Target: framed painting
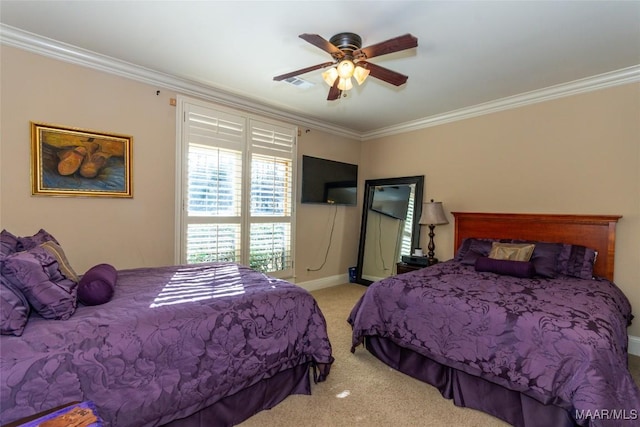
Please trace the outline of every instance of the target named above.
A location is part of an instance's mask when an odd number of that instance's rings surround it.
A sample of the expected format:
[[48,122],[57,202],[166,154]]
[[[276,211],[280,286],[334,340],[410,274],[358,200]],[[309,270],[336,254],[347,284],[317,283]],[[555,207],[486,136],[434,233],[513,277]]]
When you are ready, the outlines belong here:
[[42,123],[31,122],[32,154],[32,195],[132,198],[132,137],[118,134],[98,132],[84,129],[66,127]]

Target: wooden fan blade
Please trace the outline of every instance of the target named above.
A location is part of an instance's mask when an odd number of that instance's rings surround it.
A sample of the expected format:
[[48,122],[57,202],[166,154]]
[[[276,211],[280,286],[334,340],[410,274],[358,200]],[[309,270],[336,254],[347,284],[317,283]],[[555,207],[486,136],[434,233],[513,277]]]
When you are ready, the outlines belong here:
[[337,87],[338,85],[339,79],[336,79],[333,86],[330,88],[327,99],[328,100],[330,101],[339,99],[341,95],[342,91]]
[[370,71],[370,75],[374,77],[394,85],[399,86],[407,82],[408,76],[399,73],[380,66],[369,62],[363,61],[359,61],[357,64],[364,67]]
[[336,59],[340,59],[345,55],[342,51],[325,39],[319,35],[315,34],[310,34],[305,33],[298,36],[308,42],[332,55]]
[[410,34],[406,34],[401,36],[366,47],[353,52],[353,56],[356,58],[362,55],[367,59],[395,52],[417,47],[418,43],[418,39]]
[[334,64],[334,62],[324,62],[326,63],[319,64],[298,70],[277,76],[272,79],[278,81],[284,80],[295,76],[326,67]]

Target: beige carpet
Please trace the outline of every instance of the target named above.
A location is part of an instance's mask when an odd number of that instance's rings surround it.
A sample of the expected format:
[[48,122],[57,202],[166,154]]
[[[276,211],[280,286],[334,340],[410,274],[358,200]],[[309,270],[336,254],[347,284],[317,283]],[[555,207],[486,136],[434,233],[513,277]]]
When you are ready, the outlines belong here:
[[[290,396],[274,408],[257,414],[240,425],[244,427],[317,426],[420,426],[495,427],[508,425],[500,420],[475,410],[455,407],[450,400],[444,399],[435,388],[391,369],[372,356],[362,347],[357,348],[355,354],[350,353],[351,339],[351,329],[346,320],[353,305],[367,288],[356,284],[347,284],[312,292],[326,318],[335,361],[326,383],[312,384],[312,396],[300,395]],[[640,377],[640,358],[631,356],[631,370],[637,382]]]

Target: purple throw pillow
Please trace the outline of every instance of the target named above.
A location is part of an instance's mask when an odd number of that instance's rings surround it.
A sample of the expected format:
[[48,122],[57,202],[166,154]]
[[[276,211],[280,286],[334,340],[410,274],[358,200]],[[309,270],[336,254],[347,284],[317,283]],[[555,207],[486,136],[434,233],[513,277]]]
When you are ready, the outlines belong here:
[[18,238],[11,233],[4,229],[0,233],[0,254],[6,256],[18,252],[19,242]]
[[18,249],[21,251],[25,251],[31,249],[40,245],[48,241],[52,241],[59,245],[59,242],[55,238],[55,237],[43,229],[40,229],[37,233],[32,236],[24,237],[19,237],[18,240],[19,244]]
[[77,283],[66,278],[60,271],[57,259],[43,248],[37,247],[30,250],[13,254],[5,258],[2,264],[2,273],[9,282],[21,291],[35,311],[43,317],[49,319],[67,320],[75,311],[77,302]]
[[0,275],[0,333],[4,335],[10,335],[21,336],[27,323],[30,312],[30,307],[28,302],[21,292],[13,287],[9,281]]
[[462,257],[461,262],[462,264],[471,265],[475,265],[476,261],[479,257],[487,257],[492,247],[492,243],[498,240],[490,239],[477,239],[473,238],[471,242],[465,255]]
[[512,243],[533,243],[535,246],[534,251],[529,261],[532,262],[536,270],[537,275],[548,278],[555,278],[558,274],[558,260],[560,252],[563,247],[563,243],[556,243],[520,240],[512,240]]
[[464,257],[468,251],[471,244],[475,239],[473,238],[465,238],[461,243],[454,257],[454,260],[460,262]]
[[537,273],[532,262],[495,259],[486,257],[478,257],[475,263],[475,270],[481,272],[490,272],[502,275],[507,275],[522,278],[532,278]]
[[115,287],[117,278],[117,272],[115,268],[108,264],[99,264],[88,270],[80,279],[78,287],[78,297],[81,302],[86,305],[98,305],[103,304],[111,300],[115,291]]
[[587,280],[593,279],[593,269],[597,255],[595,250],[579,245],[564,244],[558,256],[558,273]]

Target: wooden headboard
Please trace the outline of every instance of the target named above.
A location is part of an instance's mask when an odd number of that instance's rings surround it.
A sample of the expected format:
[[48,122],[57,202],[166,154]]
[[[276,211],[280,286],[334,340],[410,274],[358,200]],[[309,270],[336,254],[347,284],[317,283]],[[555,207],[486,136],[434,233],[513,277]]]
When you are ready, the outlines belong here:
[[580,245],[594,249],[598,254],[594,268],[594,274],[613,281],[614,273],[615,235],[616,222],[622,217],[618,215],[575,215],[553,214],[520,214],[452,212],[455,218],[454,254],[457,251],[463,239],[469,237],[503,239],[516,239],[564,243]]

